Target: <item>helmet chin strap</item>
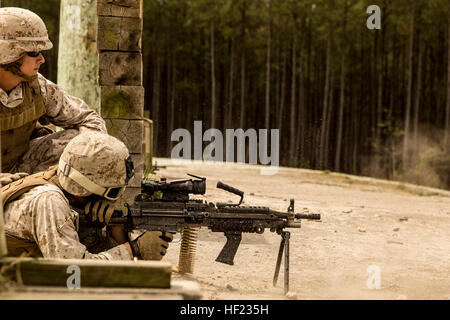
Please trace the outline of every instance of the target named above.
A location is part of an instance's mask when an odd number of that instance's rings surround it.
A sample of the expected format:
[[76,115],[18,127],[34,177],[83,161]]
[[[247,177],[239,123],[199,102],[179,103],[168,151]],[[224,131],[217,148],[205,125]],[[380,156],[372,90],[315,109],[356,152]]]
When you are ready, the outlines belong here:
[[23,54],[19,59],[14,62],[8,64],[2,65],[1,64],[1,68],[12,73],[17,76],[21,77],[22,78],[26,80],[24,81],[30,82],[36,78],[38,76],[36,75],[31,77],[24,74],[20,69],[20,68],[22,65],[23,59],[22,59],[25,54],[24,52]]
[[76,182],[81,186],[90,192],[103,197],[108,189],[104,187],[98,185],[86,177],[80,172],[69,165],[61,159],[59,161],[58,168],[64,176],[65,176]]

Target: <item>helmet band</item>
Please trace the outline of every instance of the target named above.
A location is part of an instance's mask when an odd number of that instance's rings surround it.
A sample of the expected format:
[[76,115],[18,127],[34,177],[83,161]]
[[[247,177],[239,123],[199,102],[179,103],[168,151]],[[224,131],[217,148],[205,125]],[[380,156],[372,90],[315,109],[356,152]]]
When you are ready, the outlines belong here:
[[1,41],[2,40],[23,41],[49,41],[49,38],[47,37],[22,37],[4,36],[0,36]]
[[[106,188],[98,185],[89,179],[77,170],[72,167],[66,163],[60,157],[58,168],[64,176],[74,181],[87,190],[92,193],[103,197],[109,200],[117,200],[121,196],[122,192],[125,188],[125,186],[119,187],[110,187]],[[120,191],[116,189],[121,189]]]

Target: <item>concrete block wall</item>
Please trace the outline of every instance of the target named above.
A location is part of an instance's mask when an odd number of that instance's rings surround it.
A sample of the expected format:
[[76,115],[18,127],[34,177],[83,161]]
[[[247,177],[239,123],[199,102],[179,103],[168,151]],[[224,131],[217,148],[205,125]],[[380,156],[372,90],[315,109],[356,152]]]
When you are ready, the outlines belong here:
[[131,154],[134,162],[136,176],[130,181],[126,196],[127,200],[131,200],[139,192],[144,168],[144,100],[142,50],[142,31],[143,27],[142,6],[142,0],[61,0],[61,15],[58,82],[72,94],[84,99],[87,97],[86,102],[104,118],[109,133],[124,142]]

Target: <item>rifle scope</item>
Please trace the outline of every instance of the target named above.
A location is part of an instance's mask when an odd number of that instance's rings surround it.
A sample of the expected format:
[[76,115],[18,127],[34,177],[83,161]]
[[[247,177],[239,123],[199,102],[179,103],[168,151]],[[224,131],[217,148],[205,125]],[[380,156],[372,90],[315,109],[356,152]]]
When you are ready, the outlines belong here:
[[206,180],[196,180],[188,179],[186,180],[177,180],[169,182],[161,181],[142,181],[142,186],[146,193],[152,194],[155,192],[160,191],[164,193],[173,193],[196,194],[204,194],[206,191]]

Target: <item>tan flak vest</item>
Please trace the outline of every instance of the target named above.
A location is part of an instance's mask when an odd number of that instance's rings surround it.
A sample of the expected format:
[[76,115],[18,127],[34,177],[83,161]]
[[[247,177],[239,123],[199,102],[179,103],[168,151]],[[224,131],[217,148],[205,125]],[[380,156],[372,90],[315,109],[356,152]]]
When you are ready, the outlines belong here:
[[[41,172],[28,176],[4,186],[0,189],[2,197],[2,204],[3,208],[10,202],[16,199],[33,188],[37,186],[48,184],[53,184],[60,188],[61,188],[57,175],[57,165],[56,165],[43,172]],[[38,246],[34,241],[19,238],[6,232],[5,233],[7,245],[8,256],[13,256],[15,257],[23,255],[28,256],[42,256],[42,255]]]
[[16,161],[27,151],[31,134],[35,128],[37,120],[46,113],[46,111],[40,89],[40,85],[36,76],[31,82],[23,82],[23,102],[18,106],[14,108],[9,108],[0,103],[0,118],[1,140],[1,172],[8,172]]

